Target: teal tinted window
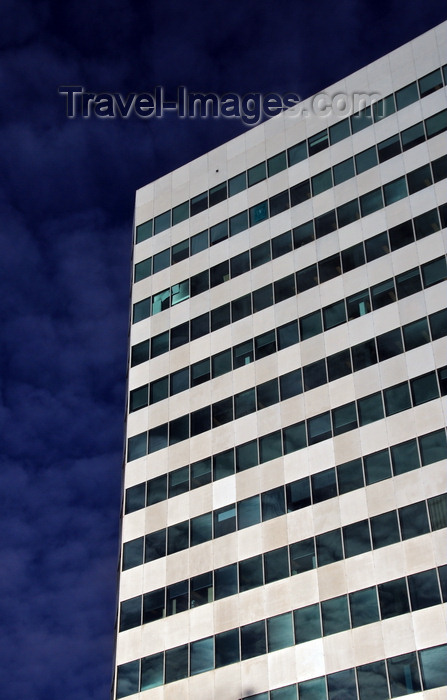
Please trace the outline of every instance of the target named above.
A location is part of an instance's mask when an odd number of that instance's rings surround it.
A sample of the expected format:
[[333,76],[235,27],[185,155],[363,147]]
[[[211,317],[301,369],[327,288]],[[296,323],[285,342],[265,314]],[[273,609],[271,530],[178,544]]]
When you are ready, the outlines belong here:
[[417,84],[418,83],[414,82],[401,89],[396,92],[396,99],[397,109],[399,110],[411,104],[419,99]]
[[427,164],[407,174],[408,186],[409,194],[412,194],[421,190],[431,185],[432,183],[432,179],[430,166],[431,165]]
[[244,211],[230,218],[229,222],[230,228],[230,236],[235,235],[247,229],[248,227],[248,211]]
[[161,501],[167,498],[167,475],[165,474],[148,481],[147,500],[147,506],[152,505]]
[[250,226],[253,226],[262,221],[268,218],[268,204],[266,200],[250,208]]
[[135,366],[144,362],[149,359],[149,340],[147,340],[132,346],[131,351],[131,367]]
[[303,421],[283,429],[283,434],[284,454],[287,454],[303,448],[307,446],[305,422]]
[[149,317],[150,316],[151,302],[150,298],[148,298],[134,304],[133,307],[133,318],[132,322],[136,323]]
[[119,632],[124,631],[135,627],[141,625],[141,620],[142,600],[141,596],[137,596],[122,602],[120,606],[120,621]]
[[339,229],[340,228],[347,225],[359,219],[360,217],[358,201],[359,200],[355,199],[337,208],[337,216]]
[[411,653],[400,655],[387,660],[388,672],[391,691],[391,697],[397,697],[414,693],[420,691],[421,687],[417,662],[416,653],[411,651]]
[[231,348],[229,349],[217,354],[212,357],[212,374],[213,378],[220,376],[232,370]]
[[441,646],[429,648],[418,652],[420,661],[423,687],[426,690],[447,685],[447,645],[441,645]]
[[213,456],[213,476],[214,480],[218,480],[227,476],[234,474],[235,469],[234,464],[234,448],[229,449],[221,452]]
[[402,151],[405,151],[425,141],[425,136],[424,127],[422,122],[421,122],[401,132]]
[[238,523],[238,529],[243,529],[259,523],[261,519],[259,497],[258,495],[243,500],[237,503]]
[[191,488],[197,488],[205,484],[210,483],[211,479],[211,458],[206,458],[191,464]]
[[172,209],[172,226],[185,220],[189,217],[189,202],[185,202],[177,206]]
[[328,698],[330,700],[340,700],[341,696],[345,700],[357,700],[358,697],[357,692],[355,676],[355,672],[353,668],[330,674],[327,675]]
[[122,567],[123,571],[130,569],[143,563],[143,544],[144,538],[140,537],[123,544],[123,558]]
[[212,539],[212,513],[206,513],[191,519],[190,524],[190,545],[193,546],[206,542]]
[[200,575],[192,577],[190,581],[190,607],[193,608],[213,601],[213,574],[211,571]]
[[447,500],[445,495],[428,498],[428,505],[432,530],[438,530],[447,527]]
[[380,100],[379,100],[373,104],[373,109],[374,121],[376,122],[394,113],[395,111],[395,106],[394,95],[392,94]]
[[145,483],[142,483],[126,489],[125,494],[125,513],[127,514],[133,512],[145,507],[146,503],[145,501],[146,497],[146,487]]
[[294,248],[300,247],[312,241],[315,237],[313,220],[312,220],[293,229],[293,238]]
[[329,146],[328,133],[326,128],[324,130],[309,138],[308,141],[309,157],[325,149]]
[[337,476],[339,492],[341,494],[350,492],[364,486],[362,460],[359,458],[337,466]]
[[258,453],[257,440],[252,440],[252,441],[236,447],[236,468],[238,472],[252,467],[258,464]]
[[223,201],[227,198],[227,186],[225,182],[214,187],[209,190],[209,206],[211,207]]
[[246,173],[244,172],[232,178],[228,182],[228,189],[230,197],[246,189],[247,186],[246,181]]
[[239,629],[232,629],[215,635],[215,667],[218,668],[240,661]]
[[356,171],[358,175],[373,167],[377,165],[378,162],[376,148],[377,147],[373,146],[355,155],[355,161]]
[[233,505],[223,507],[214,511],[214,536],[215,538],[223,536],[236,530],[236,507],[233,503]]
[[342,528],[345,557],[350,557],[358,555],[371,550],[371,546],[368,522],[367,520],[363,520],[344,527]]
[[333,186],[332,179],[332,174],[331,169],[327,169],[311,178],[312,190],[313,196],[325,191]]
[[190,201],[190,211],[191,217],[203,211],[208,208],[208,191],[194,197]]
[[409,612],[409,603],[405,578],[401,578],[378,585],[378,593],[382,619],[386,619],[391,617]]
[[366,257],[369,262],[389,253],[390,251],[387,232],[385,231],[365,241],[365,245]]
[[422,98],[443,87],[442,77],[440,69],[437,69],[418,80],[419,85],[419,89],[421,98]]
[[169,308],[170,302],[170,289],[167,289],[153,296],[152,301],[152,314],[154,315],[163,311]]
[[287,507],[288,513],[310,505],[311,503],[309,477],[303,477],[303,478],[286,485]]
[[429,570],[414,574],[408,577],[408,585],[410,594],[411,608],[413,611],[423,609],[432,606],[437,605],[441,603],[441,598],[439,589],[437,573],[435,569]]
[[165,682],[168,683],[188,677],[188,645],[186,644],[172,649],[168,649],[165,653]]
[[287,153],[288,163],[289,167],[307,158],[307,143],[308,142],[304,141],[295,145],[288,149]]
[[422,266],[422,274],[424,287],[426,288],[446,279],[447,273],[446,261],[444,257],[435,260],[431,262],[427,263]]
[[151,237],[153,230],[153,220],[150,220],[136,227],[136,243],[139,243]]
[[396,475],[402,474],[417,468],[420,466],[416,439],[412,439],[395,446],[391,447],[391,454],[393,469],[393,474]]
[[382,398],[380,392],[375,393],[362,399],[358,400],[359,425],[365,425],[380,419],[384,417]]
[[370,521],[373,545],[374,549],[380,548],[400,541],[399,527],[398,525],[397,514],[394,510],[387,513],[372,517]]
[[295,634],[295,643],[297,644],[306,642],[321,637],[320,612],[318,603],[294,611],[293,613]]
[[[238,593],[238,579],[237,564],[232,564],[227,566],[214,570],[215,598],[217,600]],[[216,635],[216,668],[217,666],[217,651],[218,647],[217,640],[218,635]],[[236,629],[231,632],[238,632]]]
[[291,612],[272,617],[267,620],[268,651],[270,652],[289,647],[294,645],[294,636],[292,614]]
[[[143,597],[143,625],[154,620],[160,619],[165,616],[166,612],[165,605],[165,591],[163,588],[146,594]],[[127,600],[121,606],[127,605]],[[140,601],[140,609],[141,607],[141,597],[139,597]],[[141,621],[136,624],[141,624]]]
[[347,596],[345,595],[321,602],[321,611],[322,617],[323,633],[325,636],[339,632],[350,628],[349,613],[348,609]]
[[356,114],[355,114],[350,117],[351,125],[351,129],[353,134],[357,133],[372,124],[372,120],[371,107],[367,107]]
[[212,636],[195,642],[191,642],[190,647],[190,676],[210,670],[214,668],[214,640]]
[[182,260],[186,259],[189,255],[189,240],[186,240],[173,246],[171,250],[171,264],[174,264]]
[[123,698],[138,692],[139,688],[140,660],[134,661],[119,665],[117,669],[117,685],[116,696],[118,699]]
[[333,167],[334,184],[337,185],[355,176],[353,159],[352,157],[338,164]]
[[361,665],[356,668],[359,696],[360,700],[386,700],[389,696],[386,669],[384,661],[377,661],[372,663]]
[[425,126],[427,134],[427,138],[430,138],[446,130],[447,130],[447,110],[444,110],[433,116],[425,120]]
[[291,574],[293,575],[316,568],[316,559],[314,541],[313,537],[294,544],[289,546],[290,556],[290,562]]
[[264,562],[264,569],[265,583],[270,583],[289,576],[289,562],[288,547],[282,547],[263,554]]
[[186,520],[182,522],[168,527],[168,555],[182,550],[188,548],[189,544],[189,521]]
[[373,586],[372,587],[354,592],[349,594],[349,602],[351,615],[352,625],[353,628],[361,626],[375,622],[379,620],[379,613],[376,588],[377,587]]
[[168,211],[154,218],[154,235],[158,234],[170,227],[171,223],[171,213],[172,212]]
[[348,118],[338,122],[329,128],[330,143],[332,145],[350,136],[350,128]]
[[142,658],[141,663],[141,691],[150,689],[162,685],[164,681],[164,655],[162,651],[161,653]]
[[297,688],[295,684],[287,686],[270,691],[270,700],[297,700]]
[[384,390],[384,399],[386,414],[388,416],[409,409],[411,405],[410,395],[407,381]]
[[382,192],[381,188],[378,188],[360,197],[360,205],[362,216],[366,216],[371,213],[375,212],[383,207],[383,203]]
[[263,162],[251,168],[247,171],[248,179],[248,186],[250,187],[265,179],[266,177],[266,166],[265,162]]
[[299,319],[300,330],[300,334],[301,340],[305,340],[318,334],[322,332],[322,322],[321,313],[319,309],[318,311],[314,312],[303,317]]
[[267,653],[266,645],[265,622],[263,620],[251,624],[245,625],[240,628],[241,640],[241,660],[252,658]]
[[331,437],[332,433],[330,416],[330,412],[327,412],[311,418],[307,421],[308,444],[311,445],[327,439]]
[[407,196],[407,187],[405,177],[401,177],[383,186],[385,205],[387,206]]
[[339,529],[338,529],[316,536],[316,546],[318,566],[323,566],[343,559],[343,551],[342,547],[341,534]]
[[148,258],[135,264],[134,273],[134,282],[142,281],[141,280],[150,276],[152,269],[152,258]]
[[433,209],[418,216],[414,218],[413,222],[414,222],[415,235],[418,240],[424,238],[429,235],[439,230],[440,230],[440,226],[438,213],[436,209]]
[[401,152],[400,140],[398,133],[389,138],[377,144],[377,148],[379,161],[381,163],[397,155]]
[[425,466],[431,463],[445,459],[447,452],[447,447],[445,429],[436,431],[418,438],[419,446],[421,453],[421,457],[422,465]]
[[287,168],[287,163],[286,152],[284,151],[268,159],[267,163],[268,173],[269,177],[274,175],[278,173]]
[[131,461],[147,454],[147,432],[144,432],[128,439],[128,461]]
[[142,408],[148,405],[148,385],[143,386],[130,392],[129,403],[129,412],[133,412]]
[[208,247],[208,230],[205,230],[191,237],[191,255],[195,255]]
[[282,450],[281,431],[276,431],[268,435],[264,436],[259,439],[260,463],[266,462],[276,458],[282,456]]
[[301,682],[298,684],[299,692],[299,696],[300,700],[326,700],[327,696],[325,678],[321,677],[310,680]]
[[416,406],[439,397],[439,390],[435,372],[431,372],[419,377],[413,379],[410,383],[413,405]]
[[425,502],[420,502],[399,509],[399,518],[402,536],[403,541],[429,532],[429,524],[427,514],[426,506]]
[[386,479],[391,477],[391,469],[388,449],[384,449],[372,454],[365,456],[363,460],[364,464],[365,476],[367,485]]
[[336,481],[335,468],[330,468],[311,476],[312,498],[314,504],[337,496],[337,486]]

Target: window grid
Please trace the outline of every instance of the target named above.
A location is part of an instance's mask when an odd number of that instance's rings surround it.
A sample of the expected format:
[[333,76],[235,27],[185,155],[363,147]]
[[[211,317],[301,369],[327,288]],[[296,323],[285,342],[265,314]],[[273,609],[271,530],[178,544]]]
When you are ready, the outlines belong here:
[[[324,236],[335,230],[355,221],[408,196],[416,191],[412,185],[412,178],[420,169],[416,169],[361,196],[318,217],[312,222],[308,222],[294,229],[293,234],[295,236],[296,231],[309,224],[315,224],[315,232],[310,240]],[[186,300],[212,288],[230,279],[230,272],[229,261],[224,262],[203,271],[194,276],[133,304],[132,317],[132,323],[137,323],[151,316],[158,314],[176,304]],[[430,166],[433,172],[432,181],[427,184],[418,185],[419,189],[432,184],[446,178],[447,154],[431,162]],[[299,246],[294,241],[295,248]]]
[[[141,224],[136,227],[136,243],[141,242],[198,213],[232,196],[264,179],[271,176],[320,151],[360,130],[354,126],[358,122],[363,121],[361,128],[364,128],[382,119],[407,105],[400,105],[396,95],[403,90],[399,90],[376,103],[372,111],[374,120],[371,116],[371,106],[339,122],[328,130],[326,129],[315,135],[260,163],[234,177],[191,199]],[[425,91],[420,87],[434,71],[402,89],[419,85],[419,96],[417,87],[414,102],[430,93]],[[341,138],[335,136],[335,130],[339,133],[344,132]],[[442,77],[441,81],[434,89],[442,89]],[[343,124],[347,124],[347,129],[343,130]],[[364,120],[357,117],[367,116]],[[315,149],[316,141],[320,145]],[[390,110],[390,99],[393,105]],[[441,77],[441,69],[437,69]]]

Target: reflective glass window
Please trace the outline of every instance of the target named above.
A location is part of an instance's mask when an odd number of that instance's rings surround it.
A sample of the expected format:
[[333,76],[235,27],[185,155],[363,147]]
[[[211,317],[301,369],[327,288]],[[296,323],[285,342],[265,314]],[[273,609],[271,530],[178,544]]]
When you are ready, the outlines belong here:
[[393,468],[393,474],[396,476],[407,472],[417,468],[420,466],[416,439],[412,439],[391,447],[391,456]]
[[284,487],[280,486],[269,490],[261,494],[262,521],[266,521],[284,514],[285,512],[285,500]]
[[303,477],[303,478],[286,485],[287,507],[287,512],[291,512],[308,506],[311,504],[310,491],[310,486],[309,477]]
[[430,529],[427,514],[426,505],[424,501],[399,508],[399,518],[402,536],[403,541],[404,540],[427,533]]
[[358,700],[355,676],[355,670],[352,668],[334,673],[328,674],[327,678],[328,696],[328,700]]
[[400,384],[384,390],[384,399],[386,414],[388,416],[409,409],[411,405],[410,395],[407,382],[404,382]]
[[321,677],[301,682],[298,684],[299,692],[299,696],[300,700],[326,700],[327,697],[325,677]]
[[143,658],[141,660],[141,685],[140,690],[143,691],[162,685],[164,680],[164,653],[160,652]]
[[289,564],[288,547],[282,547],[263,554],[264,562],[264,568],[265,584],[270,583],[289,576]]
[[167,615],[173,615],[184,611],[188,609],[189,602],[188,587],[188,581],[184,580],[167,587],[166,599],[167,603]]
[[345,554],[345,557],[349,557],[358,555],[370,550],[371,546],[368,522],[367,520],[362,520],[342,528]]
[[314,541],[313,537],[303,540],[303,541],[291,544],[289,548],[290,554],[290,564],[291,574],[293,575],[316,568],[316,558]]
[[214,513],[214,537],[216,538],[235,531],[236,529],[236,508],[234,504],[215,510]]
[[397,514],[394,510],[389,512],[370,518],[372,540],[374,549],[380,548],[400,541],[399,524],[398,526]]
[[337,489],[335,468],[330,468],[311,476],[312,498],[314,504],[337,496]]
[[319,603],[295,610],[293,613],[295,633],[295,640],[296,644],[302,643],[321,637],[321,628]]
[[170,683],[188,676],[188,643],[165,651],[165,683]]
[[240,653],[239,630],[236,628],[215,635],[215,667],[218,668],[240,661]]
[[394,616],[403,614],[410,611],[407,589],[405,578],[396,579],[378,585],[378,594],[382,619],[386,619]]
[[136,596],[136,597],[123,601],[120,605],[120,619],[119,632],[124,631],[141,625],[142,596]]
[[388,449],[384,449],[363,457],[365,476],[367,485],[372,484],[391,477],[391,470],[390,459]]
[[372,587],[357,591],[349,594],[349,601],[352,625],[353,628],[361,626],[375,622],[379,620],[379,613],[376,588],[377,587],[373,586]]
[[252,658],[267,653],[266,645],[265,622],[266,621],[263,620],[246,625],[240,627],[241,639],[241,660]]
[[238,583],[237,564],[230,564],[230,565],[219,568],[214,571],[215,599],[218,600],[238,593]]
[[359,488],[363,488],[364,484],[362,462],[361,458],[358,458],[337,466],[337,476],[339,492],[341,494],[350,492]]
[[351,157],[333,167],[334,185],[337,185],[355,176],[354,165],[353,158]]
[[117,680],[116,697],[119,699],[138,692],[139,690],[140,660],[136,660],[117,666]]
[[349,612],[348,607],[347,598],[346,594],[338,597],[327,600],[321,602],[321,608],[323,632],[325,636],[343,631],[350,628]]
[[190,546],[196,546],[212,539],[212,513],[206,513],[192,518],[190,522]]
[[228,181],[229,197],[233,196],[238,193],[242,191],[247,188],[246,179],[246,172],[244,172],[232,178]]
[[430,570],[414,574],[408,577],[408,584],[410,595],[411,607],[413,611],[440,604],[441,600],[439,589],[437,574],[435,569]]
[[206,458],[193,463],[190,468],[191,470],[191,488],[197,488],[203,485],[211,482],[211,458]]
[[211,571],[200,575],[192,577],[190,581],[190,607],[194,608],[213,601],[213,575]]
[[447,646],[446,644],[426,649],[418,652],[420,661],[423,686],[425,690],[440,687],[447,685]]
[[373,146],[355,155],[355,159],[356,171],[358,175],[373,167],[377,165],[378,163],[376,148],[377,147]]
[[358,400],[357,405],[358,407],[359,423],[362,426],[383,418],[384,414],[381,392],[376,393]]
[[401,89],[396,92],[396,101],[397,109],[399,110],[411,104],[419,99],[417,84],[416,82],[412,82],[412,83]]
[[214,641],[213,636],[190,643],[190,674],[191,676],[210,670],[214,668]]
[[259,496],[257,495],[238,502],[237,506],[238,522],[238,529],[243,529],[259,523],[261,520]]
[[343,553],[341,537],[341,531],[338,529],[316,536],[316,547],[318,563],[318,566],[323,566],[343,559]]
[[412,652],[387,659],[387,664],[391,693],[391,697],[396,697],[415,693],[421,690],[421,687],[417,662],[416,653]]
[[294,633],[293,628],[292,613],[290,612],[284,614],[275,616],[268,619],[267,624],[268,652],[276,651],[294,645]]
[[370,262],[390,252],[387,232],[385,231],[365,241],[365,248],[367,261]]

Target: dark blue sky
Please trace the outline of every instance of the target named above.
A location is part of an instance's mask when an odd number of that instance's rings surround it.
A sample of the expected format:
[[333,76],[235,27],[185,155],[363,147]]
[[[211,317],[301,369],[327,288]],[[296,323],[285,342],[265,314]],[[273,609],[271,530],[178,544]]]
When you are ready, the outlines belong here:
[[99,700],[108,698],[112,671],[127,343],[131,234],[135,190],[247,129],[239,120],[179,119],[173,114],[160,119],[66,119],[64,99],[58,93],[59,85],[81,85],[93,92],[151,92],[161,84],[169,94],[182,84],[192,91],[223,93],[298,93],[303,98],[318,91],[446,19],[439,0],[387,1],[323,0],[317,4],[295,0],[221,2],[172,0],[140,2],[136,0],[95,0],[91,3],[68,0],[2,0],[0,7],[0,163],[1,405],[1,507],[0,654],[2,700]]

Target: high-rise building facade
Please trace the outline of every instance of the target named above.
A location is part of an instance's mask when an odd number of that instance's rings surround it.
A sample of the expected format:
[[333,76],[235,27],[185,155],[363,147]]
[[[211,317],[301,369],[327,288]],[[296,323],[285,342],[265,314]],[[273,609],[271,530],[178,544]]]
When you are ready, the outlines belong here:
[[[446,249],[447,193],[447,24],[443,24],[301,104],[308,116],[285,112],[138,191],[136,199],[128,401],[114,698],[137,696],[143,700],[378,700],[416,693],[418,698],[445,698],[447,683],[445,603],[447,594],[446,501],[447,286]],[[353,94],[370,94],[372,103],[347,112]]]

